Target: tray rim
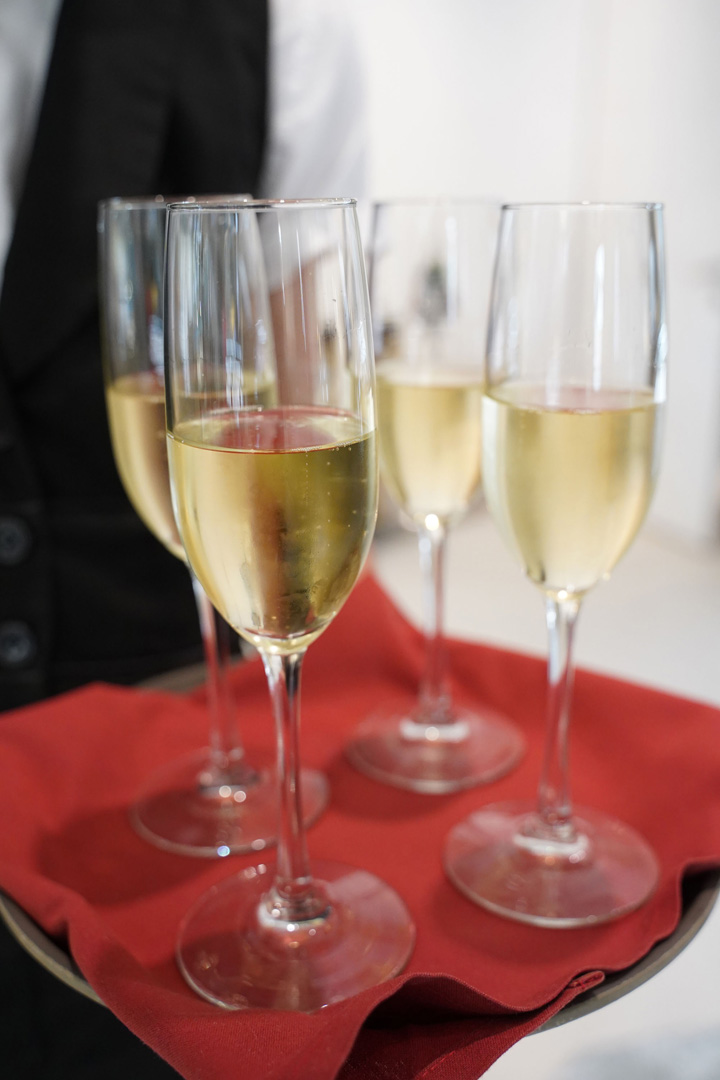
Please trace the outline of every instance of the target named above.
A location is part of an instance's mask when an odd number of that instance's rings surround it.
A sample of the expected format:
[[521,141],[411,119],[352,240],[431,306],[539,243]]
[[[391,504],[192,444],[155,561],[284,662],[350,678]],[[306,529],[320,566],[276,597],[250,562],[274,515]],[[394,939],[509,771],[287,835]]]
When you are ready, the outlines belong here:
[[[537,1029],[533,1034],[555,1028],[592,1013],[618,1000],[642,985],[663,969],[683,951],[700,930],[712,912],[720,892],[720,867],[687,874],[683,882],[685,896],[681,917],[674,931],[667,937],[659,941],[636,963],[620,971],[608,973],[602,983],[577,997]],[[62,982],[91,1000],[104,1006],[102,999],[84,977],[68,951],[55,941],[7,894],[0,890],[0,917],[17,942],[42,966]]]
[[536,1030],[533,1034],[559,1027],[571,1021],[593,1013],[625,996],[645,983],[671,963],[695,937],[709,917],[720,893],[720,867],[688,873],[682,883],[684,898],[681,916],[676,927],[671,934],[657,942],[640,960],[620,971],[607,973],[602,983],[577,997]]

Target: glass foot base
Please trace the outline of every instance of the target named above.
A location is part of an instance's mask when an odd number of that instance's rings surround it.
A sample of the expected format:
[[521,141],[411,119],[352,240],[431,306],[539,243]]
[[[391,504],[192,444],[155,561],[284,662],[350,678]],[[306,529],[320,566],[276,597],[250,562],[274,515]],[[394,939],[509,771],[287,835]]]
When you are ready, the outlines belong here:
[[630,827],[597,811],[580,808],[573,817],[577,839],[564,845],[539,836],[533,805],[508,803],[483,807],[449,832],[444,853],[445,869],[451,881],[469,899],[497,914],[535,925],[550,927],[575,927],[601,923],[621,916],[641,906],[654,892],[660,875],[656,857],[644,839]]
[[179,968],[191,988],[205,999],[229,1009],[260,1008],[310,1012],[339,1001],[397,975],[404,968],[413,950],[415,931],[406,906],[393,889],[369,872],[333,862],[312,863],[313,878],[328,900],[327,916],[291,924],[271,925],[263,900],[273,883],[273,870],[263,865],[248,868],[211,889],[198,901],[181,926],[176,955]]
[[[260,851],[276,842],[278,823],[278,789],[271,759],[255,761],[252,767],[243,763],[234,770],[232,766],[224,783],[213,775],[209,762],[209,751],[205,749],[167,766],[153,775],[138,799],[130,808],[131,823],[142,837],[162,849],[182,854],[213,858],[251,851]],[[301,779],[305,826],[311,825],[327,805],[329,790],[326,778],[316,770],[302,769]]]
[[398,787],[429,794],[443,794],[490,782],[510,771],[522,757],[525,745],[523,737],[515,725],[497,714],[477,715],[465,710],[459,710],[453,723],[434,726],[418,722],[409,715],[394,714],[374,716],[360,725],[346,748],[347,757],[357,769],[376,780]]

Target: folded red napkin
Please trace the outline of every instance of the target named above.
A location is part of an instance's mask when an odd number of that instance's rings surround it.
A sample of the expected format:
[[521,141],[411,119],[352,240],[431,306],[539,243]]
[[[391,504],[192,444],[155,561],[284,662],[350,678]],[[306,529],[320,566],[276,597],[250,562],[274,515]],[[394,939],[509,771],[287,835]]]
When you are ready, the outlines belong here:
[[[66,939],[83,974],[115,1014],[188,1079],[217,1080],[236,1074],[283,1080],[374,1079],[476,1080],[503,1051],[609,972],[629,966],[674,929],[680,914],[679,887],[683,872],[720,864],[720,710],[581,671],[576,680],[572,759],[576,800],[613,813],[645,834],[660,858],[663,878],[655,896],[641,911],[599,928],[566,930],[535,929],[485,913],[456,892],[441,870],[441,848],[449,828],[483,802],[533,796],[539,773],[544,731],[545,664],[540,660],[480,645],[450,642],[454,690],[459,701],[482,700],[516,720],[527,736],[528,756],[513,774],[487,787],[452,796],[422,796],[387,787],[357,774],[343,757],[343,747],[355,724],[382,701],[413,698],[422,661],[422,641],[371,577],[364,578],[329,631],[308,651],[303,690],[303,755],[306,762],[326,771],[332,786],[332,805],[309,834],[310,856],[343,860],[368,868],[390,883],[407,901],[417,924],[417,946],[406,973],[390,982],[313,1015],[255,1011],[228,1013],[199,999],[186,986],[172,960],[176,926],[189,905],[214,882],[260,859],[248,855],[210,862],[160,852],[134,835],[126,810],[143,779],[157,766],[202,744],[207,727],[200,693],[185,697],[96,685],[2,717],[0,726],[0,886],[51,934]],[[273,742],[268,694],[261,665],[250,661],[234,677],[248,754]]]

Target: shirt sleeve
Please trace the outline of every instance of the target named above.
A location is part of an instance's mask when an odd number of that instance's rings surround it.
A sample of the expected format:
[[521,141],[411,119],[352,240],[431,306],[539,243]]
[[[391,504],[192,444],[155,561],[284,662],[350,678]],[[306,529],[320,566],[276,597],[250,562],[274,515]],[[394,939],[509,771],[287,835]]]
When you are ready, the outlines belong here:
[[366,94],[362,51],[355,36],[353,19],[346,0],[270,0],[269,111],[267,144],[258,195],[267,198],[365,196],[367,167]]
[[33,140],[49,57],[51,52],[53,34],[61,0],[0,0],[0,286],[24,175]]

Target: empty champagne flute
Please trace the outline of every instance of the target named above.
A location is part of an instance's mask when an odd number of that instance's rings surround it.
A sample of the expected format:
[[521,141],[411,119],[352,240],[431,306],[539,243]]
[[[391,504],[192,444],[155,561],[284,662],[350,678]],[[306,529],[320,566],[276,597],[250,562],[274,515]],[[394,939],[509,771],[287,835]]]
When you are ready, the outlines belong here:
[[[165,429],[163,284],[166,216],[166,200],[161,197],[108,199],[99,205],[99,266],[103,359],[109,426],[117,467],[128,497],[143,522],[172,555],[186,561],[174,519],[169,482]],[[277,785],[272,757],[249,763],[240,740],[234,700],[227,678],[231,649],[229,626],[214,609],[195,576],[191,573],[204,647],[209,718],[209,745],[182,759],[172,761],[149,777],[129,811],[135,830],[159,847],[185,854],[214,857],[263,848],[275,842],[277,831]],[[307,771],[305,811],[311,821],[317,817],[327,802],[327,781],[319,773]]]
[[445,793],[493,780],[510,770],[521,757],[525,742],[516,726],[486,706],[460,707],[451,698],[443,627],[445,550],[448,533],[468,512],[481,486],[481,420],[484,347],[493,259],[496,248],[499,205],[484,200],[414,199],[375,204],[370,262],[370,288],[376,356],[381,478],[405,525],[417,534],[423,583],[425,658],[418,697],[405,708],[379,708],[358,727],[346,749],[351,763],[377,780],[423,793]]
[[631,544],[648,511],[658,471],[662,411],[666,393],[666,350],[662,206],[651,204],[625,205],[515,205],[503,207],[488,333],[486,389],[483,408],[484,480],[488,505],[504,539],[528,578],[544,596],[549,637],[547,742],[536,804],[498,804],[483,807],[452,830],[445,848],[445,865],[450,878],[465,895],[493,912],[540,926],[569,927],[604,922],[639,907],[652,893],[659,877],[656,857],[644,839],[630,827],[603,812],[571,805],[567,745],[573,676],[572,647],[574,628],[584,595],[608,575]]
[[[412,949],[414,931],[408,911],[393,889],[367,871],[335,862],[308,863],[301,808],[305,796],[299,770],[299,696],[302,664],[307,648],[327,628],[354,586],[371,545],[377,508],[377,472],[373,357],[367,290],[354,199],[253,202],[241,205],[175,205],[168,210],[166,289],[166,380],[169,465],[179,531],[193,570],[216,607],[263,658],[277,728],[280,826],[274,874],[263,864],[245,869],[203,895],[181,925],[176,958],[186,980],[202,997],[229,1008],[258,1007],[312,1011],[389,978],[403,967]],[[223,392],[209,397],[204,390],[209,383]]]

